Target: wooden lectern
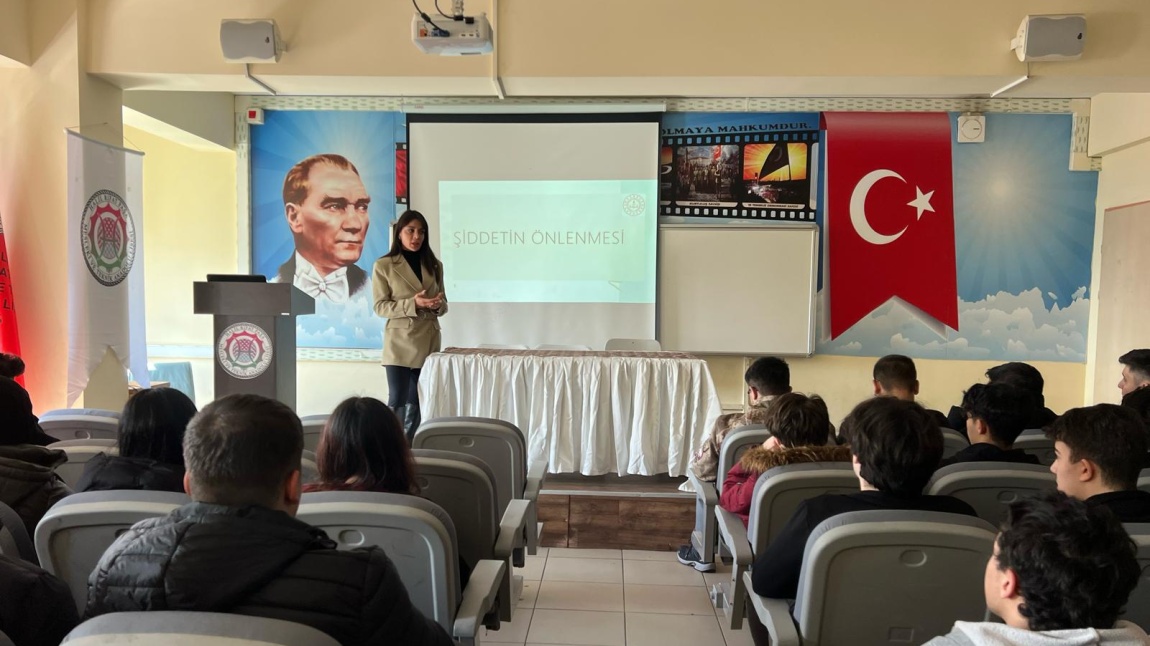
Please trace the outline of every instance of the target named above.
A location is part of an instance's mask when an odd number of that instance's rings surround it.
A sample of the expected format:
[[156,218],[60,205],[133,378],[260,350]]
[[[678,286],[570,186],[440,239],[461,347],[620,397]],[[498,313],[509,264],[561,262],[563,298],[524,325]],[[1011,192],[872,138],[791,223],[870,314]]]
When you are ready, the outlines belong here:
[[315,313],[315,301],[290,283],[266,283],[264,276],[209,276],[207,282],[194,282],[194,313],[214,315],[214,336],[213,353],[215,398],[241,393],[257,394],[276,399],[296,409],[296,316]]

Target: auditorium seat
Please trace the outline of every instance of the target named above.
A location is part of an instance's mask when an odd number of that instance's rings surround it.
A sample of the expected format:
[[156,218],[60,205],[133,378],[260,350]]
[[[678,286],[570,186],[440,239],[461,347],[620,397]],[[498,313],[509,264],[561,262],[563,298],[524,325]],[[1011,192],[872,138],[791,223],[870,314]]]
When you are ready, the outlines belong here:
[[850,462],[824,462],[787,465],[771,468],[764,472],[755,483],[748,522],[745,528],[738,516],[720,507],[715,507],[715,516],[718,523],[719,540],[733,555],[731,581],[715,585],[712,591],[712,598],[717,606],[721,606],[729,620],[731,629],[741,629],[745,605],[741,602],[746,592],[741,575],[750,569],[755,555],[762,552],[779,534],[801,504],[808,499],[824,494],[846,494],[859,492],[859,482]]
[[105,646],[111,644],[131,644],[162,643],[168,646],[218,645],[223,646],[339,646],[339,642],[315,628],[283,620],[244,615],[202,612],[160,611],[126,612],[105,614],[85,621],[70,632],[63,642],[72,646]]
[[972,505],[979,517],[996,526],[1001,521],[1008,505],[1027,495],[1057,487],[1055,477],[1046,466],[1024,464],[993,462],[974,462],[950,465],[937,470],[924,491],[931,495],[950,495]]
[[616,338],[608,341],[605,346],[606,351],[658,352],[662,350],[661,345],[659,341],[654,339],[632,339]]
[[687,475],[695,491],[696,501],[695,526],[691,536],[691,544],[704,562],[710,563],[714,561],[717,537],[715,510],[718,506],[723,482],[729,470],[741,457],[745,451],[766,441],[772,434],[761,425],[755,424],[741,427],[731,432],[725,437],[720,449],[716,482],[702,481],[690,466],[687,470]]
[[417,449],[413,451],[416,467],[417,481],[421,489],[420,496],[436,504],[446,511],[454,523],[461,557],[470,567],[485,559],[500,561],[507,564],[499,592],[500,620],[511,622],[513,610],[522,590],[522,576],[514,576],[511,563],[517,536],[521,536],[526,528],[528,504],[526,500],[513,500],[502,513],[498,512],[493,473],[483,461],[473,456],[456,452]]
[[31,539],[28,534],[25,524],[16,512],[6,504],[0,502],[0,555],[10,559],[21,559],[37,565],[38,561]]
[[1140,576],[1137,587],[1131,595],[1126,606],[1126,611],[1122,618],[1137,624],[1145,630],[1150,631],[1150,523],[1130,523],[1123,525],[1127,532],[1137,545],[1137,558],[1140,569]]
[[479,458],[489,465],[496,478],[496,490],[500,513],[507,509],[512,499],[526,500],[529,504],[525,543],[529,554],[536,555],[539,531],[537,520],[537,500],[546,469],[546,462],[541,460],[529,463],[526,440],[518,427],[506,421],[475,417],[445,417],[425,421],[416,432],[411,448],[462,452]]
[[960,451],[969,447],[970,443],[967,437],[963,434],[956,430],[945,427],[941,428],[944,444],[943,455],[943,459],[951,457]]
[[59,440],[88,439],[116,439],[119,419],[115,418],[93,415],[67,415],[61,414],[49,418],[41,419],[39,423],[43,431],[48,435]]
[[74,494],[61,500],[51,508],[36,527],[34,538],[35,549],[42,568],[60,578],[70,589],[81,614],[86,606],[88,576],[95,568],[103,554],[120,534],[141,520],[163,516],[190,501],[188,495],[170,492],[140,491],[95,491]]
[[0,646],[16,646],[12,640],[2,631],[0,631]]
[[1137,482],[1137,488],[1142,491],[1150,492],[1150,469],[1143,469],[1140,473]]
[[113,439],[77,439],[75,440],[64,440],[52,443],[46,448],[63,450],[68,458],[67,462],[56,468],[56,473],[70,488],[75,489],[89,460],[101,453],[112,455],[118,454],[117,441]]
[[[792,617],[787,600],[769,599],[748,592],[752,609],[769,632],[774,646],[908,643],[919,644],[949,631],[956,620],[982,621],[986,611],[983,587],[984,571],[997,533],[994,527],[980,519],[953,514],[915,511],[861,511],[840,514],[821,523],[812,533],[807,543]],[[751,572],[743,573],[743,584],[750,590]]]
[[1048,438],[1041,429],[1029,429],[1023,431],[1013,444],[1013,448],[1022,450],[1028,454],[1037,457],[1041,465],[1048,467],[1052,465],[1055,460],[1054,440]]
[[121,417],[121,412],[104,409],[88,408],[71,408],[69,409],[55,409],[45,412],[40,415],[40,420],[52,419],[64,416],[73,416],[82,415],[109,418],[119,420]]
[[307,484],[315,482],[319,480],[317,461],[317,457],[315,453],[306,449],[302,452],[301,459],[301,484]]
[[473,567],[466,589],[460,589],[458,549],[455,526],[447,512],[430,501],[409,495],[366,492],[324,492],[303,494],[297,518],[324,531],[343,549],[373,546],[381,547],[393,562],[413,604],[425,616],[437,622],[462,645],[476,643],[483,625],[497,629],[500,623],[495,607],[506,564],[492,560],[481,560]]
[[318,450],[318,445],[320,437],[330,415],[328,414],[316,414],[304,416],[300,419],[302,423],[305,449],[314,453]]

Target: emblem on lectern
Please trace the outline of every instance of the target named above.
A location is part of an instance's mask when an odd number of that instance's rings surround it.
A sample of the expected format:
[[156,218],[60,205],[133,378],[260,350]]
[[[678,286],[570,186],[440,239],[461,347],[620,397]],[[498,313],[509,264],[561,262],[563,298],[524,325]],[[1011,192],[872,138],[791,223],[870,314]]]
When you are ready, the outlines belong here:
[[221,367],[229,374],[239,379],[253,379],[263,374],[271,364],[273,351],[270,337],[260,326],[249,323],[237,323],[226,328],[220,335],[217,341],[217,359]]

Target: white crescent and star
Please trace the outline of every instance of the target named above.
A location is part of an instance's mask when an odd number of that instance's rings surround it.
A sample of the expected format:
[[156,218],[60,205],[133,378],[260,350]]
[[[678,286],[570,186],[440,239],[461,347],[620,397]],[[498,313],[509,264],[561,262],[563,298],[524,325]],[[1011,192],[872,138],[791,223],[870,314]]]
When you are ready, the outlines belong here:
[[[886,235],[878,233],[869,223],[865,210],[866,199],[873,186],[881,180],[888,178],[895,178],[906,184],[905,179],[897,173],[888,169],[878,169],[867,174],[857,183],[852,193],[850,203],[850,213],[852,225],[860,237],[867,242],[876,245],[884,245],[894,242],[905,233],[908,227],[904,227],[895,234]],[[925,211],[936,212],[930,202],[934,194],[933,190],[925,193],[916,185],[916,198],[906,205],[916,208],[916,221],[920,219]]]

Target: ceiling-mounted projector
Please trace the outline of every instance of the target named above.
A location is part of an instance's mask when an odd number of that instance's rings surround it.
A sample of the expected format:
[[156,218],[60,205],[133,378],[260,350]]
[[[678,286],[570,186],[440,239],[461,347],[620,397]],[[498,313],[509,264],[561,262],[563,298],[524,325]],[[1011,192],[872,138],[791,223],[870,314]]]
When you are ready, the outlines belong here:
[[426,15],[413,15],[412,28],[412,41],[424,53],[443,56],[478,55],[491,53],[493,49],[493,42],[491,26],[485,15],[481,14],[473,17],[462,17],[458,19],[444,18],[428,20]]

